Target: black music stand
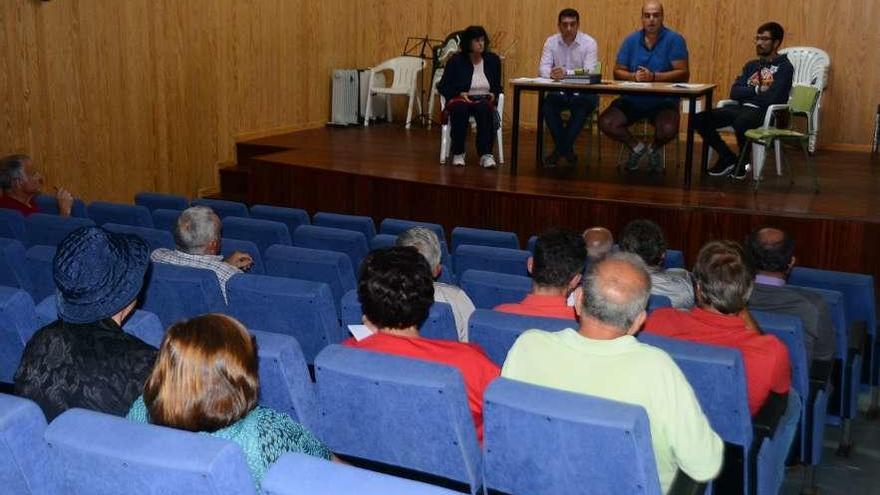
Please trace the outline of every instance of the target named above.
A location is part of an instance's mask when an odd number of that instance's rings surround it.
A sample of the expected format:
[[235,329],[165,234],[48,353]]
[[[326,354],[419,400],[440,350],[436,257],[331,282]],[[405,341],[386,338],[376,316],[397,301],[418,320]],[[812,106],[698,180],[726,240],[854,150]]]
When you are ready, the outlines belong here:
[[[433,39],[426,34],[424,37],[408,37],[406,41],[402,55],[416,57],[426,60],[431,60],[431,66],[436,68],[437,62],[435,59],[435,46],[443,44],[443,40]],[[426,127],[432,116],[427,113],[428,104],[427,106],[424,78],[426,73],[429,73],[429,77],[433,80],[434,69],[429,72],[423,69],[419,81],[419,96],[421,112],[414,118],[419,124]]]

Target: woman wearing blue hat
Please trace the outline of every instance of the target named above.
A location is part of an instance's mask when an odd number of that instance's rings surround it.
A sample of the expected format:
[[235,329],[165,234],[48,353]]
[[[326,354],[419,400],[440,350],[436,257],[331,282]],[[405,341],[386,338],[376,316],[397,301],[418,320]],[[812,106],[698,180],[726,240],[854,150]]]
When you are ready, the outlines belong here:
[[134,308],[149,262],[149,249],[147,244],[137,236],[110,232],[98,227],[84,227],[71,233],[59,245],[53,263],[53,276],[57,290],[58,320],[37,331],[26,345],[14,382],[16,394],[31,399],[39,405],[49,421],[68,409],[78,407],[118,415],[125,415],[131,404],[139,395],[155,361],[157,349],[124,332],[121,325]]

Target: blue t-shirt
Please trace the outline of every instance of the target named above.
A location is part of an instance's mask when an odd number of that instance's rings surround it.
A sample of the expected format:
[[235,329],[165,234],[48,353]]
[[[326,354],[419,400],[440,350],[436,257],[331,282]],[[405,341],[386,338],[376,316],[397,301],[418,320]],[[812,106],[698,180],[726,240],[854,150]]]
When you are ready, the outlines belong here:
[[[680,34],[666,27],[662,27],[655,45],[650,49],[644,44],[644,31],[640,30],[633,32],[625,38],[618,52],[616,63],[627,67],[630,72],[635,72],[639,66],[643,66],[654,72],[666,72],[673,69],[672,62],[679,60],[688,60],[688,52],[685,40]],[[641,105],[654,105],[666,100],[676,101],[676,98],[627,95],[623,97]]]

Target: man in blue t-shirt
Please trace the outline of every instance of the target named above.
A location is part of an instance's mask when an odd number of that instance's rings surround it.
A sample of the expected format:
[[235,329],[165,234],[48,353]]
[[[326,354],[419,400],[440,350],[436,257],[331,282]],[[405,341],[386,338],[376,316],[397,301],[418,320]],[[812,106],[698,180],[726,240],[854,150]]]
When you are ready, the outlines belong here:
[[[627,145],[631,152],[626,164],[628,170],[638,170],[639,162],[647,153],[651,171],[663,169],[662,147],[678,135],[679,127],[678,98],[645,95],[624,95],[615,100],[600,116],[599,126],[606,135]],[[661,2],[650,0],[642,7],[641,19],[643,28],[626,37],[619,50],[614,71],[614,79],[619,80],[641,82],[684,82],[689,79],[688,52],[685,40],[680,34],[665,27],[663,23],[664,12]],[[655,128],[653,141],[647,145],[629,133],[629,125],[646,118]]]

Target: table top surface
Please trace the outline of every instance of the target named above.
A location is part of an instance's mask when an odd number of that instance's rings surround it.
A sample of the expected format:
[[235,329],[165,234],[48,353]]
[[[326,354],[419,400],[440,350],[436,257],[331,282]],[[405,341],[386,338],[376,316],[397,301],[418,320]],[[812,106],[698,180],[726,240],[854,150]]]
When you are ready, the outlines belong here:
[[641,93],[656,93],[690,95],[698,95],[706,93],[715,88],[716,84],[690,83],[667,83],[663,82],[643,83],[624,81],[603,80],[601,83],[591,84],[556,81],[544,78],[517,78],[509,80],[512,86],[527,89],[577,89],[596,92]]

